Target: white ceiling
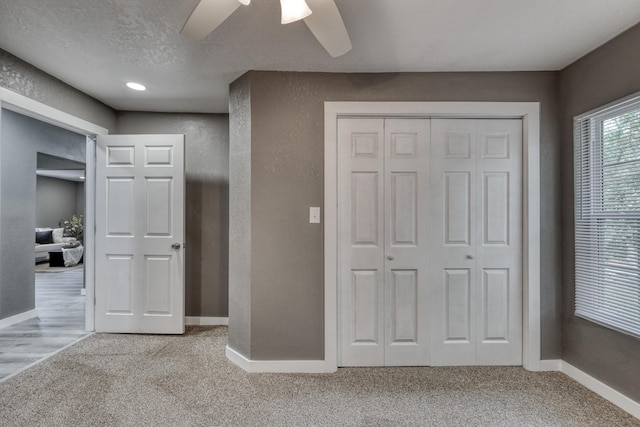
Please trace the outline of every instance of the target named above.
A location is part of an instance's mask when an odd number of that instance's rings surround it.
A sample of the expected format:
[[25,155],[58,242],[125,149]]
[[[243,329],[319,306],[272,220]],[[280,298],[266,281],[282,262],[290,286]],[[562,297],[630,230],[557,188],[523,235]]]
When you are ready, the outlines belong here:
[[[353,49],[341,58],[331,58],[315,39],[302,21],[280,26],[279,0],[253,0],[249,6],[242,7],[203,41],[192,41],[180,35],[180,29],[198,2],[192,0],[0,0],[0,47],[116,109],[177,112],[228,112],[228,84],[249,70],[325,71],[330,72],[464,71],[512,71],[559,70],[640,21],[640,0],[336,0],[352,40]],[[123,85],[128,81],[137,81],[149,87],[145,93],[132,92]]]

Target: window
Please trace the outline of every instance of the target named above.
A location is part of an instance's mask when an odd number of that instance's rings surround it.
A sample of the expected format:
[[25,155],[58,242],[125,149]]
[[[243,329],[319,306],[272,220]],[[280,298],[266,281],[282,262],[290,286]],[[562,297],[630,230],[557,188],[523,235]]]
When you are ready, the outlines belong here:
[[575,118],[575,247],[576,315],[636,337],[640,337],[640,95],[627,100]]

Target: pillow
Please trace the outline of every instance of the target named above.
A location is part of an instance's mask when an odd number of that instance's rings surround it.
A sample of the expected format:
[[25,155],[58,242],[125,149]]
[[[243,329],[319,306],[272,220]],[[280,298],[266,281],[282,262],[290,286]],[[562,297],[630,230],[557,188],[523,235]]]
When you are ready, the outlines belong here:
[[52,234],[53,243],[64,243],[63,238],[63,236],[64,228],[54,228]]
[[35,232],[36,236],[36,243],[41,244],[49,244],[53,243],[53,235],[52,237],[53,230],[49,230],[47,231],[37,231]]

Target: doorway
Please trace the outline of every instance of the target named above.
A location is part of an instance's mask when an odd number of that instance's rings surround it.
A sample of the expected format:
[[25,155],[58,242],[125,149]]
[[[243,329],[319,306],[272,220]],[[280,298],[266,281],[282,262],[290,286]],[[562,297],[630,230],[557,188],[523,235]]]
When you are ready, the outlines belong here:
[[[38,152],[36,163],[36,200],[35,204],[36,228],[45,239],[51,229],[51,238],[36,246],[35,299],[39,317],[43,322],[45,318],[57,319],[60,328],[72,328],[84,330],[85,316],[85,287],[83,258],[84,250],[83,244],[85,207],[85,162],[76,161],[54,155]],[[81,148],[84,153],[85,146],[83,142]]]
[[[107,129],[86,121],[3,88],[0,88],[0,110],[3,116],[7,113],[17,113],[51,125],[57,128],[74,132],[80,136],[86,147],[85,157],[86,165],[86,196],[85,229],[90,230],[94,229],[95,205],[95,135],[108,133]],[[94,256],[93,252],[94,240],[92,233],[87,233],[84,237],[85,251],[83,255],[85,270],[86,303],[85,310],[85,331],[94,331]],[[35,309],[24,313],[13,316],[7,320],[13,323],[31,318],[35,315]],[[33,165],[35,170],[35,156],[33,156]],[[28,164],[32,161],[26,161],[22,164]],[[33,264],[30,268],[33,275]],[[7,158],[3,152],[3,159]],[[28,225],[27,230],[33,226]]]
[[[49,265],[50,252],[63,261],[63,250],[70,241],[65,241],[64,228],[60,223],[85,210],[85,191],[80,176],[84,177],[86,154],[86,136],[60,128],[12,110],[1,108],[2,128],[2,200],[0,204],[3,219],[1,231],[3,248],[1,260],[2,322],[4,337],[14,337],[13,341],[3,340],[3,354],[10,355],[15,359],[7,364],[5,358],[0,362],[3,366],[3,375],[9,374],[86,335],[86,300],[81,291],[84,282],[83,269],[59,268],[62,272],[38,274],[36,269],[43,264]],[[39,189],[40,203],[49,209],[37,210]],[[53,174],[66,175],[66,179],[52,178]],[[34,226],[36,230],[34,252]],[[75,181],[70,180],[71,175],[75,175]],[[36,261],[46,261],[39,265]],[[42,180],[40,187],[37,180]]]
[[522,124],[522,154],[520,159],[522,171],[522,255],[520,259],[522,268],[522,345],[520,346],[522,365],[528,370],[541,370],[540,347],[539,268],[540,264],[539,241],[540,220],[539,209],[539,104],[523,102],[463,102],[457,103],[439,102],[326,102],[325,107],[325,352],[324,371],[334,371],[338,365],[338,315],[340,308],[338,304],[339,253],[338,176],[338,122],[340,118],[374,117],[442,119],[463,118],[492,119],[520,119]]

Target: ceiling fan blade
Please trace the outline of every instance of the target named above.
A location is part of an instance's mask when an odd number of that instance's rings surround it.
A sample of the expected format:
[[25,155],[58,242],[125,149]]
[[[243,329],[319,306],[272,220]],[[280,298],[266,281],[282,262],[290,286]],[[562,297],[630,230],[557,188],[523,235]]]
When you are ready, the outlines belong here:
[[353,48],[347,31],[339,11],[334,0],[306,0],[313,13],[305,18],[304,21],[314,35],[332,57],[337,57],[345,54]]
[[181,31],[182,34],[190,38],[198,40],[205,38],[208,34],[214,30],[232,14],[241,4],[238,0],[201,0],[188,19]]

